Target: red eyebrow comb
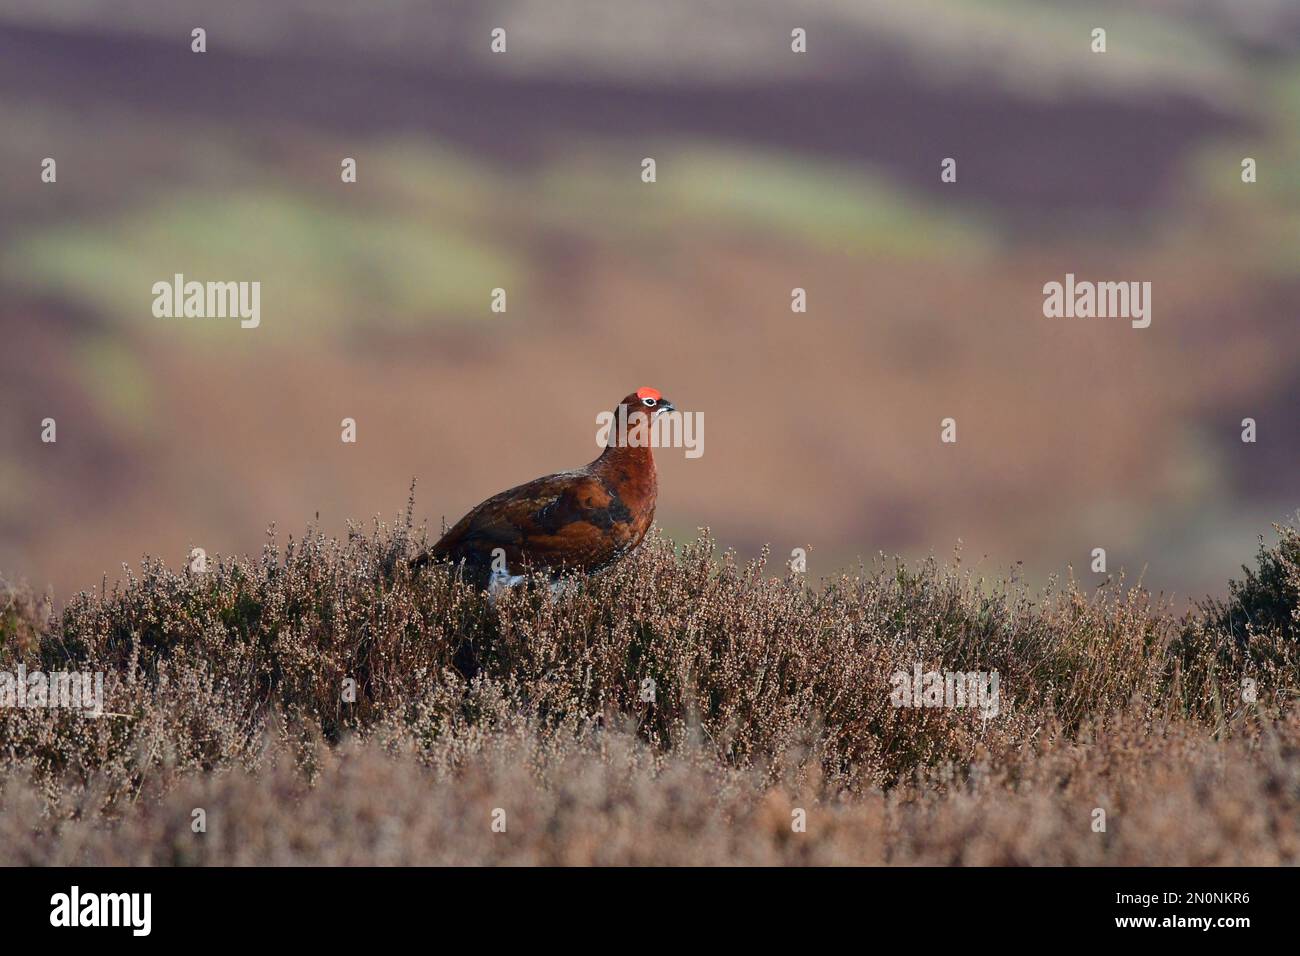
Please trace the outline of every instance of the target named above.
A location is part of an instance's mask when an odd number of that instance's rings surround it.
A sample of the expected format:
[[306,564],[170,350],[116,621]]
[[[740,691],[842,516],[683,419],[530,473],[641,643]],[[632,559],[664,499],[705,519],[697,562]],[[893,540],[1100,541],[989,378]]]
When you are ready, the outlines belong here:
[[657,389],[650,387],[642,387],[637,390],[636,397],[640,399],[650,398],[657,401],[663,397]]

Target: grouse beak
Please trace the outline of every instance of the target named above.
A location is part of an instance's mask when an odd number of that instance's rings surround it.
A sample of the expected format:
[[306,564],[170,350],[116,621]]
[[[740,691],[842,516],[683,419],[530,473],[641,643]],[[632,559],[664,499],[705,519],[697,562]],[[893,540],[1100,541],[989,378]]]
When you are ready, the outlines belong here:
[[663,413],[676,411],[675,406],[669,401],[663,398],[658,404],[655,414],[656,417]]

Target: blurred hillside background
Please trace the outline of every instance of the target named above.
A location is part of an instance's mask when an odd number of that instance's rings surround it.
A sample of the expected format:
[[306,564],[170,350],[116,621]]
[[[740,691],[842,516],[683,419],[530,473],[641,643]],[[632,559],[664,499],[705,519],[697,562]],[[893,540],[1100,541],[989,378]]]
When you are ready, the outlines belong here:
[[[1087,582],[1091,548],[1182,599],[1220,591],[1267,527],[1299,506],[1300,4],[1278,0],[1022,0],[714,0],[460,0],[456,2],[0,0],[0,574],[67,597],[151,553],[179,565],[193,545],[222,553],[256,551],[270,522],[295,533],[318,514],[327,532],[400,511],[417,476],[417,515],[436,529],[491,492],[595,457],[595,415],[633,387],[650,383],[707,420],[703,458],[661,451],[660,525],[679,540],[704,525],[743,554],[810,545],[809,572],[825,575],[879,551],[947,555],[961,538],[964,561],[1000,575],[1018,562],[1038,582],[1070,565]],[[150,286],[179,272],[193,279],[261,281],[262,327],[243,331],[234,320],[156,320]],[[1154,321],[1044,319],[1041,286],[1070,272],[1082,279],[1152,281]],[[957,418],[959,443],[940,445],[939,420]],[[489,31],[507,28],[508,54],[489,54]],[[340,183],[341,158],[358,159],[359,183]],[[808,289],[808,314],[790,313],[790,289]],[[807,28],[809,53],[790,53],[791,28]],[[342,417],[358,420],[358,444],[339,442]],[[1241,183],[1242,157],[1258,159],[1259,183]],[[658,160],[658,184],[639,181],[642,157]],[[940,183],[940,160],[958,159],[958,183]],[[193,27],[207,29],[207,55],[189,52]],[[57,158],[58,184],[39,181],[44,156]],[[488,310],[494,286],[509,292],[506,315]],[[58,444],[41,444],[40,421],[58,420]],[[1258,444],[1239,441],[1245,416],[1259,421]],[[1107,29],[1109,53],[1089,52],[1095,26]]]

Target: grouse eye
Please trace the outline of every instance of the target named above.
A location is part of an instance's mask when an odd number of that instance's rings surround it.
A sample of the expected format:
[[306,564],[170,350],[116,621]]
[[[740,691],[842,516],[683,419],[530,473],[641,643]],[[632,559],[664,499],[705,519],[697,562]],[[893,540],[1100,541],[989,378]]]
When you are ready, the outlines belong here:
[[643,398],[642,401],[645,406],[649,407],[653,407],[657,404],[657,400],[653,398]]

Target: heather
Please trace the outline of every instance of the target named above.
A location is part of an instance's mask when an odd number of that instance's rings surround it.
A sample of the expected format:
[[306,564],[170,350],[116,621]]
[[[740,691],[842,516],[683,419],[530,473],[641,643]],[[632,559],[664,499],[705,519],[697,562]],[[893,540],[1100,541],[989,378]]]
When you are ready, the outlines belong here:
[[[491,600],[439,566],[412,573],[404,559],[428,543],[408,517],[333,539],[313,529],[298,538],[271,533],[259,556],[210,558],[202,573],[147,559],[118,585],[78,595],[57,615],[19,586],[0,597],[0,671],[103,671],[106,715],[93,720],[67,709],[6,709],[0,716],[0,863],[343,863],[1275,864],[1300,862],[1300,719],[1294,709],[1300,630],[1300,539],[1294,527],[1280,527],[1226,595],[1181,614],[1124,580],[1054,582],[1042,591],[966,571],[957,557],[911,565],[885,557],[829,580],[811,581],[766,556],[742,563],[704,534],[681,547],[659,535],[608,573],[551,588],[537,581]],[[894,706],[891,680],[920,670],[998,673],[1000,701],[996,717],[971,708]],[[201,808],[206,831],[191,828]]]

